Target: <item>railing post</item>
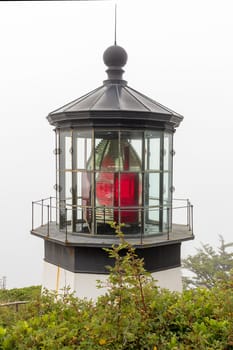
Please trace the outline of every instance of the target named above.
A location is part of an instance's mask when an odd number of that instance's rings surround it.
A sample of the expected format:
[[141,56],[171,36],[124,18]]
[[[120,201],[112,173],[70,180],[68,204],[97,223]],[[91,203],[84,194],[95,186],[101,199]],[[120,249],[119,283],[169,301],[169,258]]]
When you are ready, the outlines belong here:
[[189,230],[191,230],[191,220],[192,214],[191,203],[189,200]]
[[49,203],[50,207],[50,222],[52,222],[52,197],[50,197],[50,205]]
[[190,207],[189,199],[185,200],[187,201],[187,225],[189,228],[190,230],[190,214],[189,209],[190,211],[189,205]]
[[56,209],[56,215],[55,213],[56,219],[56,226],[58,223],[58,216],[57,213],[59,209],[60,211],[60,206],[59,204],[57,209],[57,204],[58,202],[56,197],[55,207]]
[[34,229],[34,202],[32,202],[32,232]]
[[47,227],[47,237],[49,237],[49,230],[50,226],[49,228],[50,216],[49,218],[50,214],[50,207],[51,206],[47,205],[47,220],[48,218]]
[[[141,225],[140,239],[140,243],[142,246],[143,242],[143,226],[145,225]],[[144,214],[144,207],[143,209],[141,208],[139,209],[141,213],[140,218],[141,216],[141,222],[145,223],[144,222],[144,218],[142,221],[142,217]]]
[[68,242],[67,235],[67,208],[65,208],[65,242],[67,243]]
[[42,201],[41,209],[42,207],[41,218],[41,226],[43,226],[43,212],[44,204],[44,200],[42,199],[41,203]]
[[191,205],[191,224],[192,236],[194,234],[193,231],[193,205]]
[[169,219],[170,209],[171,208],[167,207],[167,220],[168,226],[167,224],[168,228],[167,235],[167,240],[171,239],[170,238],[170,220]]
[[105,208],[105,204],[103,209],[104,213],[104,225],[105,223],[106,215],[105,210],[106,206]]

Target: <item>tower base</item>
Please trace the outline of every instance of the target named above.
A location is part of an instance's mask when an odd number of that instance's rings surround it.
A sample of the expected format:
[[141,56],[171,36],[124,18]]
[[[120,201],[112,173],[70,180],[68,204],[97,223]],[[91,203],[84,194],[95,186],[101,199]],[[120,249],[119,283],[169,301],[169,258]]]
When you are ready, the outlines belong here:
[[[60,292],[65,289],[70,288],[70,292],[74,292],[75,295],[80,298],[92,299],[96,300],[99,296],[104,294],[107,290],[106,288],[102,288],[98,289],[96,286],[98,280],[105,282],[109,276],[106,274],[80,273],[76,273],[72,272],[60,267],[44,261],[43,282],[42,286],[42,290],[45,289],[52,291]],[[156,281],[157,279],[157,284],[159,287],[168,289],[171,291],[175,291],[182,292],[182,282],[181,271],[180,267],[176,267],[161,271],[150,273]]]

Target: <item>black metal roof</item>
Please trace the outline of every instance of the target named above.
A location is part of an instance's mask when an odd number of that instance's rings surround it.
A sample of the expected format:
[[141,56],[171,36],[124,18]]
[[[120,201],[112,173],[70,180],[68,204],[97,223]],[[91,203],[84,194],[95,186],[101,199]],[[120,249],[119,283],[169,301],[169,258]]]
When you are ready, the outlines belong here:
[[108,79],[103,82],[103,85],[79,98],[52,112],[48,116],[49,123],[58,127],[76,126],[85,127],[96,126],[111,127],[115,126],[148,128],[166,128],[173,129],[178,127],[183,118],[181,115],[164,106],[139,92],[128,86],[126,81],[122,79],[123,70],[122,67],[126,64],[127,58],[127,54],[124,49],[115,45],[108,48],[104,54],[104,61],[107,66]]

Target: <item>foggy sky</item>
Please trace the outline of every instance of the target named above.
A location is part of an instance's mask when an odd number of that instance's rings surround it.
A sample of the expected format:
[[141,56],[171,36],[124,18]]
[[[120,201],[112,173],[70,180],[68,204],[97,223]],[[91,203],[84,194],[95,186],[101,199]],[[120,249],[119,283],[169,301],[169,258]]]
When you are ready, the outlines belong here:
[[[1,205],[0,256],[0,278],[7,275],[7,288],[41,284],[43,252],[43,240],[30,235],[31,223],[31,202],[55,194],[53,188],[55,182],[54,133],[46,118],[49,112],[101,85],[106,76],[102,55],[105,49],[114,43],[114,1],[91,1],[43,2],[0,2],[0,91],[1,135],[0,139],[1,179],[0,183]],[[120,0],[118,4],[117,43],[126,49],[128,56],[124,77],[130,86],[183,115],[185,119],[175,133],[174,182],[175,190],[174,197],[189,198],[194,206],[194,232],[197,239],[182,245],[184,255],[194,251],[193,247],[198,247],[200,241],[217,246],[219,233],[223,235],[226,241],[232,241],[233,149],[233,87],[233,23],[232,19],[233,5],[231,0],[154,0],[134,1]]]

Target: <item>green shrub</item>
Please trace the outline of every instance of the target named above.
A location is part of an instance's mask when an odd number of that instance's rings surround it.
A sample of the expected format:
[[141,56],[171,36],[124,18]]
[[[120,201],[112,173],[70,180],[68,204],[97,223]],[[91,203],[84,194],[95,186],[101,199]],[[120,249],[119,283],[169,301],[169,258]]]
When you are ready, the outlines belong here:
[[[20,318],[13,318],[0,327],[0,350],[23,350],[27,349],[36,350],[76,349],[81,350],[97,350],[101,349],[110,350],[192,350],[233,350],[233,274],[216,284],[212,289],[199,288],[185,291],[181,294],[159,289],[151,276],[144,270],[143,261],[136,256],[134,248],[124,240],[119,227],[115,225],[120,240],[119,244],[107,250],[111,258],[115,259],[115,266],[111,268],[109,278],[105,285],[108,291],[95,302],[77,299],[65,290],[60,296],[55,293],[46,292],[43,296],[36,298],[26,306],[25,312],[21,314]],[[98,286],[103,287],[99,281]]]
[[41,292],[41,286],[32,286],[30,287],[19,288],[9,289],[0,289],[0,303],[13,301],[32,300],[33,300],[39,296]]

